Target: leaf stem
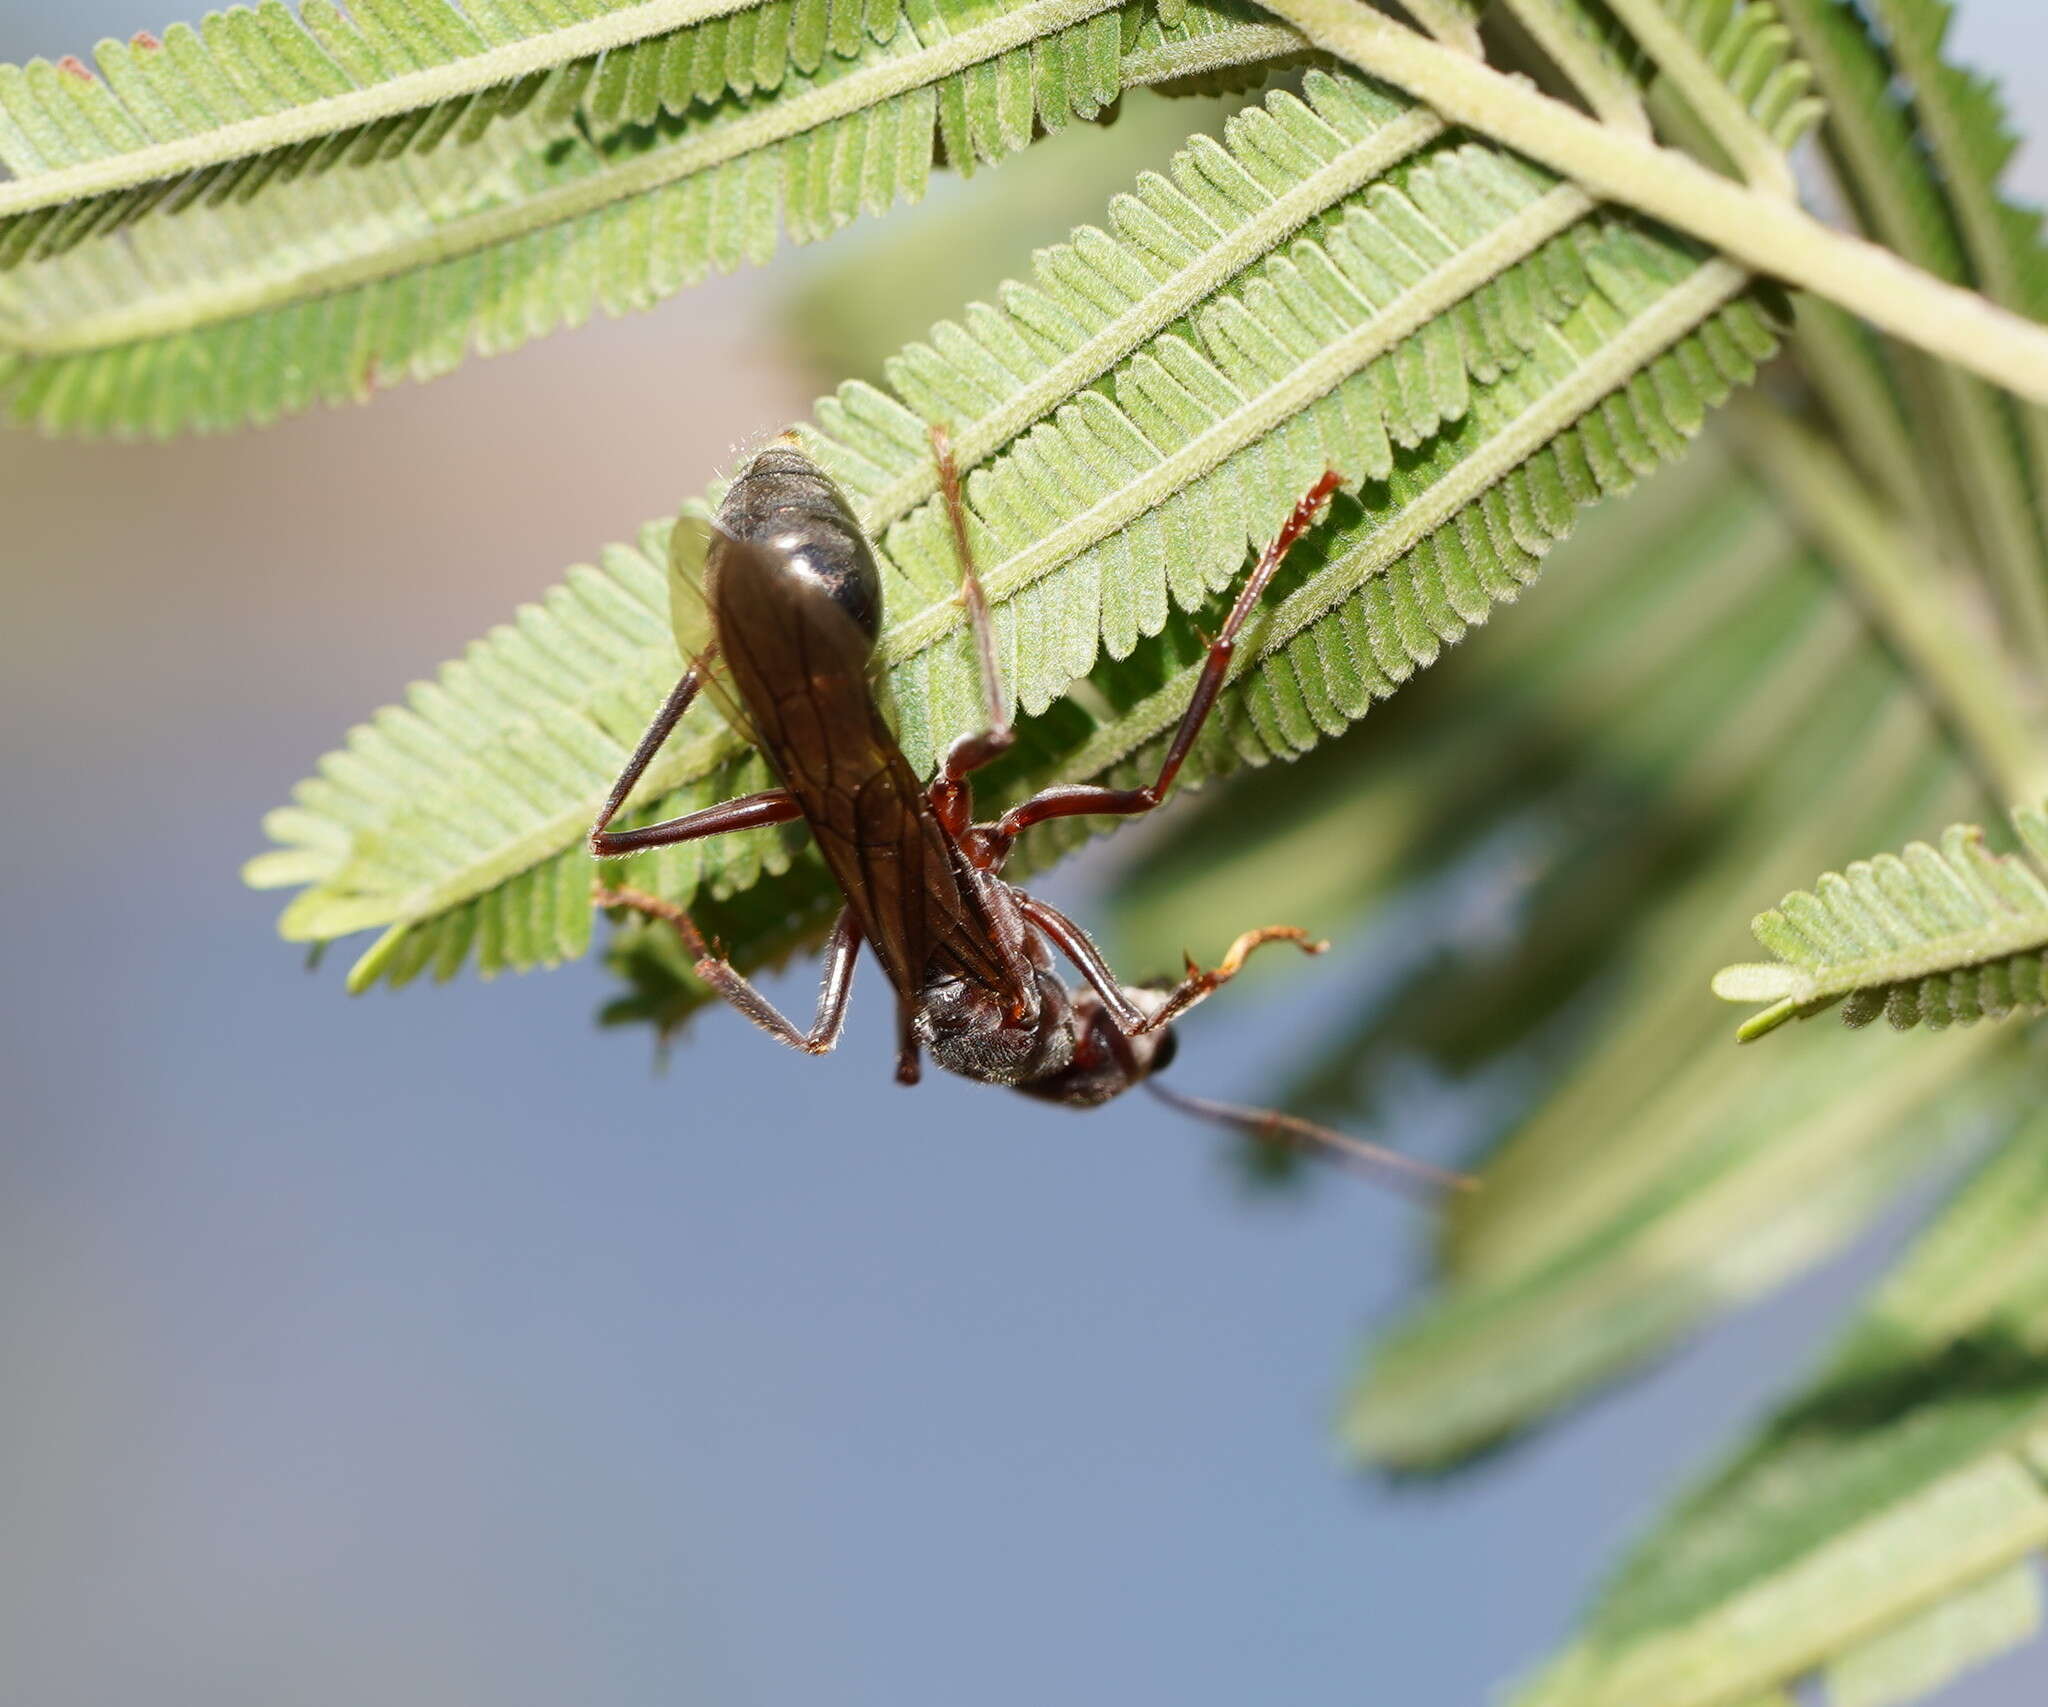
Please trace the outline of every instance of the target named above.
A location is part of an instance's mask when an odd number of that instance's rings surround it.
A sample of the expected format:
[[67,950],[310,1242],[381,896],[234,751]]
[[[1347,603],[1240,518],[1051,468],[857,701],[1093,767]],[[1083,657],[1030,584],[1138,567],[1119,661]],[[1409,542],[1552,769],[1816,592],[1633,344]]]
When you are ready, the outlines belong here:
[[[1601,352],[1535,398],[1478,449],[1446,470],[1430,487],[1407,498],[1389,521],[1321,568],[1262,619],[1251,643],[1240,646],[1230,679],[1237,680],[1377,574],[1381,574],[1614,391],[1662,351],[1686,335],[1743,289],[1745,276],[1735,267],[1711,262],[1662,296],[1603,346]],[[1075,775],[1094,776],[1171,727],[1182,716],[1193,681],[1192,673],[1172,680],[1119,716],[1114,729],[1103,731],[1075,752],[1068,764]]]
[[1915,268],[1883,248],[1824,225],[1796,205],[1726,179],[1677,152],[1624,134],[1349,0],[1260,0],[1317,45],[1411,93],[1446,117],[1561,172],[1602,198],[1630,206],[1698,239],[1757,271],[1824,296],[1894,335],[2035,401],[2048,402],[2048,329]]
[[[990,412],[958,427],[953,440],[961,466],[970,468],[987,460],[1043,416],[1090,384],[1314,218],[1444,134],[1443,121],[1420,108],[1391,121],[1285,191],[1171,277],[1162,282]],[[877,493],[863,509],[862,521],[872,537],[880,538],[892,524],[937,493],[937,474],[931,459],[925,459]]]
[[1899,524],[1879,511],[1840,452],[1771,404],[1745,397],[1736,401],[1738,428],[1729,437],[1744,459],[1785,505],[1791,517],[1847,579],[1869,616],[1907,662],[1942,714],[1959,733],[1991,786],[2006,801],[2032,801],[2048,795],[2048,745],[2021,705],[2009,664],[1960,621],[1949,589],[1908,543]]
[[1797,193],[1787,157],[1746,109],[1725,80],[1704,60],[1694,43],[1674,21],[1661,0],[1608,0],[1609,7],[1647,52],[1668,83],[1694,113],[1754,189],[1789,202]]
[[1600,120],[1622,132],[1650,141],[1652,130],[1639,85],[1601,42],[1583,29],[1580,21],[1566,14],[1556,0],[1504,0],[1507,9],[1552,63],[1562,72]]
[[0,219],[43,207],[175,177],[417,111],[638,41],[758,5],[762,0],[645,0],[638,4],[360,88],[183,137],[0,184]]
[[51,330],[8,341],[32,356],[45,357],[99,349],[169,335],[356,288],[481,251],[676,182],[858,112],[1074,25],[1113,6],[1118,0],[1034,0],[972,28],[708,128],[695,138],[606,166],[603,170],[513,202],[455,219],[415,238],[287,276],[208,283],[187,294],[158,293],[135,305],[64,321]]

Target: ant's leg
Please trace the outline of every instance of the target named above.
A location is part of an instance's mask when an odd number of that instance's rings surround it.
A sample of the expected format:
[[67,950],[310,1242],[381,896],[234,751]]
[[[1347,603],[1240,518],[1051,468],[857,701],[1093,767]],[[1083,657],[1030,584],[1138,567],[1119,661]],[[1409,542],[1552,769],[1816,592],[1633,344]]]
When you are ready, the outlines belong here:
[[1190,958],[1186,959],[1185,977],[1169,994],[1164,1005],[1146,1021],[1141,1029],[1149,1032],[1166,1026],[1239,974],[1252,952],[1271,942],[1293,942],[1305,953],[1315,956],[1328,950],[1328,942],[1312,940],[1303,929],[1289,926],[1270,926],[1243,932],[1233,943],[1220,964],[1213,970],[1204,971]]
[[[799,814],[793,800],[777,791],[748,797],[656,825],[618,833],[607,828],[696,697],[713,654],[709,653],[687,668],[648,727],[609,794],[587,837],[588,850],[596,857],[614,857],[762,824],[784,822]],[[788,800],[790,811],[767,816],[755,815],[772,810],[766,803],[778,797]]]
[[[593,856],[615,857],[736,831],[791,821],[802,814],[796,799],[785,790],[772,790],[731,800],[650,826],[620,832],[607,829],[651,761],[696,697],[702,678],[699,665],[690,666],[655,717],[604,804],[587,840]],[[682,936],[704,981],[757,1025],[790,1046],[818,1054],[833,1047],[842,1027],[858,936],[850,911],[841,913],[828,944],[824,987],[811,1032],[802,1034],[721,957],[713,953],[688,913],[674,903],[631,889],[612,890],[599,881],[592,893],[596,905],[628,908],[670,923]]]
[[733,832],[790,822],[803,816],[797,799],[786,790],[776,789],[739,797],[656,824],[626,831],[592,830],[588,844],[591,852],[598,857],[617,857]]
[[909,1086],[918,1084],[921,1078],[920,1047],[915,1031],[916,1008],[911,1003],[899,1001],[897,1009],[898,1044],[895,1077],[899,1084]]
[[1265,927],[1241,934],[1214,971],[1204,971],[1189,958],[1183,981],[1167,994],[1163,1007],[1148,1017],[1127,995],[1095,944],[1078,925],[1044,902],[1018,891],[1014,895],[1023,914],[1073,963],[1100,998],[1120,1031],[1129,1036],[1145,1035],[1168,1024],[1236,976],[1252,952],[1269,942],[1292,941],[1310,955],[1325,952],[1329,944],[1310,940],[1299,927]]
[[1284,557],[1339,486],[1339,475],[1327,471],[1296,505],[1284,526],[1265,550],[1239,594],[1219,635],[1211,644],[1195,688],[1155,781],[1132,790],[1086,785],[1055,785],[1012,809],[994,825],[982,827],[981,838],[998,865],[1017,835],[1034,825],[1054,819],[1085,815],[1137,815],[1151,810],[1163,801],[1226,683],[1238,636]]
[[1021,891],[1013,891],[1015,901],[1026,918],[1065,955],[1095,991],[1119,1030],[1129,1036],[1148,1030],[1146,1015],[1126,994],[1100,950],[1082,928],[1052,906]]
[[991,612],[976,569],[968,533],[966,507],[948,430],[937,422],[929,428],[942,498],[962,575],[962,598],[976,650],[983,689],[987,726],[982,732],[957,739],[948,750],[928,794],[933,808],[952,836],[964,834],[972,819],[971,789],[965,778],[1006,752],[1017,739],[1005,707],[1003,681],[997,656]]
[[672,924],[694,957],[696,973],[720,996],[766,1032],[792,1048],[819,1055],[834,1048],[843,1026],[860,936],[851,908],[841,911],[828,939],[820,998],[810,1032],[800,1032],[726,960],[714,952],[686,911],[673,903],[632,889],[611,890],[599,885],[593,899],[601,906],[626,908]]

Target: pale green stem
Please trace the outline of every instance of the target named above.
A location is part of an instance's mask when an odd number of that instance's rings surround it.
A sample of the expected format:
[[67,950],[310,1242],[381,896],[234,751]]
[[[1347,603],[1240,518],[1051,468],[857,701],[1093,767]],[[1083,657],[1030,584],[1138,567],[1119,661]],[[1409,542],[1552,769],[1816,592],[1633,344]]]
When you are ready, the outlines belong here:
[[1476,9],[1471,0],[1401,0],[1402,8],[1433,37],[1456,50],[1477,57],[1483,52],[1478,26]]
[[[1710,262],[1663,296],[1552,389],[1545,391],[1425,490],[1406,499],[1385,524],[1333,559],[1256,624],[1237,654],[1231,677],[1234,681],[1376,575],[1386,571],[1641,370],[1660,353],[1686,336],[1742,289],[1745,277],[1734,267]],[[1176,679],[1122,714],[1113,730],[1105,730],[1073,755],[1068,767],[1075,776],[1095,775],[1172,726],[1185,708],[1193,683],[1191,675]]]
[[1412,94],[1446,117],[1567,175],[1595,196],[1637,209],[1761,272],[1826,297],[1907,342],[1950,360],[2024,396],[2048,403],[2048,330],[1927,274],[1880,247],[1822,224],[1797,206],[1721,177],[1680,153],[1619,133],[1560,102],[1347,0],[1261,0],[1320,47]]
[[1246,24],[1181,41],[1169,41],[1125,55],[1120,68],[1124,86],[1159,83],[1234,67],[1283,59],[1308,53],[1308,43],[1289,26],[1270,24]]
[[1647,142],[1653,136],[1639,86],[1624,67],[1617,63],[1601,42],[1587,38],[1552,0],[1503,0],[1504,4],[1545,55],[1567,77],[1602,122]]
[[881,62],[706,130],[702,136],[610,165],[604,171],[448,223],[409,241],[280,278],[256,278],[206,285],[185,295],[161,292],[136,305],[71,320],[21,339],[20,347],[36,357],[73,353],[160,337],[363,286],[487,249],[689,177],[938,81],[1109,9],[1118,0],[1035,0],[966,31],[899,57]]
[[[1393,120],[1283,192],[1181,270],[1160,283],[992,411],[956,429],[953,448],[961,467],[980,465],[1034,423],[1184,315],[1319,214],[1378,177],[1444,133],[1441,119],[1418,109]],[[862,522],[874,538],[937,492],[937,471],[930,459],[923,459],[876,494],[863,509]]]
[[1945,578],[1914,553],[1900,525],[1873,505],[1840,452],[1767,402],[1741,398],[1730,442],[1786,505],[1793,522],[1813,539],[1967,745],[1997,793],[2010,802],[2048,798],[2048,742],[2023,712],[2007,662],[1960,621]]
[[661,34],[748,8],[761,0],[646,0],[639,4],[369,86],[172,140],[0,184],[0,218],[43,207],[171,178],[424,109]]
[[1795,199],[1795,186],[1786,154],[1758,124],[1720,74],[1704,60],[1692,39],[1674,23],[1662,0],[1607,0],[1609,7],[1651,57],[1673,89],[1683,98],[1753,188],[1788,201]]

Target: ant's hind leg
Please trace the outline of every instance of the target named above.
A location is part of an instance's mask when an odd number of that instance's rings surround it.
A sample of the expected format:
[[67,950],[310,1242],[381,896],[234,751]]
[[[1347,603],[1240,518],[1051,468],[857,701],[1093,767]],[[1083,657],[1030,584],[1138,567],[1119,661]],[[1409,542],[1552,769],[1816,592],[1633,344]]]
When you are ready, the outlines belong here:
[[792,822],[802,816],[801,806],[788,790],[776,789],[739,797],[652,825],[621,831],[606,830],[610,809],[587,838],[588,850],[598,858],[614,858],[738,831]]
[[715,953],[687,912],[675,904],[633,889],[610,889],[599,883],[592,895],[599,906],[625,908],[666,922],[676,929],[694,958],[694,970],[717,994],[778,1041],[806,1053],[821,1054],[833,1049],[843,1028],[860,936],[852,910],[842,910],[827,942],[821,995],[810,1031],[802,1033],[725,959]]
[[947,517],[962,578],[961,601],[966,610],[983,688],[986,727],[979,733],[962,737],[951,744],[930,790],[931,803],[948,830],[956,836],[964,832],[972,820],[971,791],[966,777],[1007,752],[1017,739],[1005,705],[1005,690],[997,652],[992,614],[976,568],[968,531],[966,505],[948,429],[935,422],[929,429],[939,481],[939,495]]
[[651,762],[690,707],[702,687],[703,675],[701,667],[694,663],[686,669],[644,733],[596,818],[587,839],[591,852],[600,857],[632,850],[613,846],[621,834],[607,829]]

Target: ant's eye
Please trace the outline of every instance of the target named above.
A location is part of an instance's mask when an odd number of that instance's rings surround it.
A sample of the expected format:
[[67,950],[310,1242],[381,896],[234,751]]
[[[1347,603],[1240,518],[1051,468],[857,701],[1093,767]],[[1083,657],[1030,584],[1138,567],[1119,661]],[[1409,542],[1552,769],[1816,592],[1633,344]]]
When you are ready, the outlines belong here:
[[1149,1072],[1155,1074],[1168,1068],[1176,1057],[1178,1049],[1178,1037],[1170,1025],[1160,1033],[1150,1063]]

